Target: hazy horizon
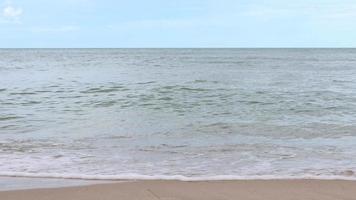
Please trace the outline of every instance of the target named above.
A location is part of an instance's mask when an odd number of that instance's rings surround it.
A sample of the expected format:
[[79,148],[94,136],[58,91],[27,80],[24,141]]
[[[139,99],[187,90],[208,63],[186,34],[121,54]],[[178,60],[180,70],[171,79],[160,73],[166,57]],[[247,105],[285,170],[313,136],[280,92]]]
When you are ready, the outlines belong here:
[[12,49],[16,50],[21,49],[68,49],[94,49],[92,50],[99,49],[203,49],[253,49],[277,49],[275,50],[282,49],[326,49],[324,50],[331,49],[329,50],[336,49],[356,49],[356,47],[1,47],[0,49],[6,50],[7,49]]

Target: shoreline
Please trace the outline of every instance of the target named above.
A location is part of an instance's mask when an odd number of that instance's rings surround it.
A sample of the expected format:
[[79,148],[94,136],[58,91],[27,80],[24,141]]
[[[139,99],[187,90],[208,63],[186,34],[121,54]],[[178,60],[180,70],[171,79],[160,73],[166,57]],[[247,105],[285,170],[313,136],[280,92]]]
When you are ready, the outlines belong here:
[[200,176],[193,176],[193,177],[181,175],[149,175],[133,174],[111,175],[91,175],[69,174],[61,174],[39,173],[0,173],[0,178],[20,178],[43,179],[54,179],[71,180],[94,181],[184,181],[190,182],[201,181],[234,181],[257,180],[335,180],[356,181],[356,173],[352,170],[346,170],[343,174],[337,175],[282,175],[248,175],[244,176],[230,175],[222,175]]
[[18,190],[37,189],[54,188],[71,187],[91,185],[111,183],[130,182],[140,182],[151,181],[156,182],[161,181],[168,182],[172,181],[181,182],[223,182],[266,181],[349,181],[356,182],[356,177],[352,175],[345,176],[273,176],[269,175],[259,176],[241,176],[223,175],[217,176],[195,177],[188,177],[179,175],[165,176],[134,175],[100,176],[75,176],[71,175],[69,176],[65,175],[57,176],[30,176],[8,175],[0,175],[0,191],[9,191]]
[[324,200],[333,199],[356,199],[356,181],[338,180],[322,180],[301,179],[297,180],[246,180],[224,181],[174,181],[154,180],[105,183],[92,185],[61,187],[60,188],[34,189],[6,191],[0,191],[0,200],[20,200],[24,199],[31,200],[45,200],[49,199],[53,200],[68,199],[66,200],[74,199],[78,200],[105,199],[109,200],[120,199],[124,200],[139,199],[202,199],[206,200],[213,199],[257,199],[271,200],[308,199]]
[[[36,189],[55,188],[72,187],[90,185],[100,184],[107,183],[114,183],[114,181],[92,180],[70,179],[48,178],[43,178],[21,177],[8,177],[0,176],[0,192],[5,191],[12,191],[21,190]],[[116,182],[121,182],[119,181],[115,181]]]

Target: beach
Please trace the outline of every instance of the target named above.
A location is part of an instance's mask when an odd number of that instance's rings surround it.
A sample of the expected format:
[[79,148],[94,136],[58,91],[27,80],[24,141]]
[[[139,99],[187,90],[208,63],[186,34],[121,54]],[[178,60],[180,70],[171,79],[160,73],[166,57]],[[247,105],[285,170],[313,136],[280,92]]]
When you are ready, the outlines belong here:
[[195,199],[214,200],[246,199],[257,200],[306,200],[310,199],[317,200],[356,200],[356,181],[334,180],[252,180],[230,181],[201,181],[193,182],[152,180],[154,181],[132,181],[116,183],[93,185],[89,186],[69,187],[49,189],[38,189],[24,190],[6,191],[0,192],[0,200],[7,200],[81,200],[133,200],[137,199],[144,200],[154,199],[169,200],[191,200]]

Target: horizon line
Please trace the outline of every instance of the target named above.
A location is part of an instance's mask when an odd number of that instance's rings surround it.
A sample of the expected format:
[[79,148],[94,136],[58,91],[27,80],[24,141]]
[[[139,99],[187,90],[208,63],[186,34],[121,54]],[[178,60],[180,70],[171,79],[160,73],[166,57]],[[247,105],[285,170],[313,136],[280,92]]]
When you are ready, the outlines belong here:
[[1,50],[8,49],[356,49],[356,47],[0,47]]

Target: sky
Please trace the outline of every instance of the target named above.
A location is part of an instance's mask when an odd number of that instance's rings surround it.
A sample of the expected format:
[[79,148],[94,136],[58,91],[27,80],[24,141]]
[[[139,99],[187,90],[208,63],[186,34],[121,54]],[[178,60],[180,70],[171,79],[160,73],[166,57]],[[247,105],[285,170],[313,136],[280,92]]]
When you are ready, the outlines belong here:
[[62,0],[58,1],[40,0],[0,0],[0,48],[109,48],[162,47],[167,48],[202,47],[238,47],[356,47],[356,0],[301,0],[297,1],[279,0],[127,0]]

